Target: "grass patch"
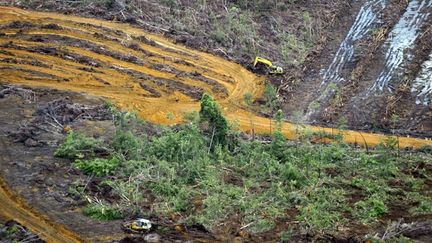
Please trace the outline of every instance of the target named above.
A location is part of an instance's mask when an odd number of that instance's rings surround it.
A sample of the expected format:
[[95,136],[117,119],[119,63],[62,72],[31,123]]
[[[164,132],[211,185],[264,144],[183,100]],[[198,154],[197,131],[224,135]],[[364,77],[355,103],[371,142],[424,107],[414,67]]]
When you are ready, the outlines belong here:
[[105,203],[99,202],[94,202],[96,203],[92,203],[88,204],[84,209],[83,207],[83,213],[88,216],[95,219],[107,221],[107,220],[111,220],[120,219],[123,217],[122,213],[118,207],[110,205]]

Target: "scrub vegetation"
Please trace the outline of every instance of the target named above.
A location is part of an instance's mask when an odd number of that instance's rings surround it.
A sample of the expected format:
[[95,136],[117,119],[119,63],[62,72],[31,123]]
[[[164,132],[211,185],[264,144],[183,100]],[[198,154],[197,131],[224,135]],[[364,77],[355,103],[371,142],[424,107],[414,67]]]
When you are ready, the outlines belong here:
[[[430,215],[432,211],[432,164],[430,149],[425,148],[421,151],[399,151],[392,138],[382,142],[382,146],[368,151],[347,145],[342,142],[343,133],[335,135],[313,134],[300,124],[297,130],[302,139],[296,142],[287,142],[280,132],[281,112],[276,112],[275,126],[271,141],[258,138],[248,139],[235,129],[235,125],[227,123],[218,106],[211,96],[203,95],[200,112],[185,115],[186,120],[183,124],[171,127],[151,125],[140,119],[133,113],[112,109],[116,131],[114,137],[108,141],[101,141],[70,131],[56,152],[57,156],[71,159],[74,166],[87,175],[99,179],[99,186],[105,193],[101,194],[76,183],[76,188],[70,190],[89,199],[89,203],[84,209],[84,213],[96,219],[106,220],[131,217],[135,215],[175,219],[176,223],[187,225],[201,225],[211,232],[226,226],[244,234],[260,235],[271,231],[278,239],[287,240],[299,234],[310,234],[317,238],[333,235],[355,234],[357,225],[371,229],[383,222],[393,219],[395,215],[402,216]],[[330,144],[313,143],[317,137],[333,140]]]
[[250,64],[256,55],[261,55],[279,62],[283,66],[300,67],[307,56],[322,36],[322,32],[334,19],[336,15],[336,6],[343,5],[344,1],[334,1],[325,5],[313,2],[305,5],[304,1],[292,0],[277,1],[273,0],[241,1],[220,0],[216,1],[198,0],[148,0],[144,1],[136,0],[84,0],[80,1],[36,0],[12,0],[13,5],[37,9],[43,8],[61,12],[73,12],[80,15],[123,21],[131,23],[155,32],[163,33],[193,48],[203,49],[244,64]]

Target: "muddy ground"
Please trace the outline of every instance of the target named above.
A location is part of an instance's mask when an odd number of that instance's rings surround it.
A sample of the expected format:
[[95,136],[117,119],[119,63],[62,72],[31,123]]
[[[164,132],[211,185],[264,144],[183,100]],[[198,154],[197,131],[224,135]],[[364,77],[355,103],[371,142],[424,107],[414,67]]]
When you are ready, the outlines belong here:
[[[68,124],[74,121],[73,127],[82,127],[87,123],[92,123],[92,121],[79,118],[76,122],[76,116],[71,119],[64,116],[64,120],[50,118],[45,122],[32,122],[38,119],[46,119],[35,115],[40,107],[55,99],[72,99],[85,105],[102,105],[102,100],[87,97],[83,95],[62,92],[58,91],[40,90],[33,91],[26,89],[17,90],[13,87],[7,86],[2,86],[2,96],[0,100],[1,118],[2,158],[1,169],[3,177],[13,191],[17,191],[26,201],[40,212],[47,215],[52,219],[74,230],[83,234],[88,238],[97,237],[102,235],[122,232],[118,222],[95,222],[76,211],[86,202],[81,199],[75,200],[67,196],[68,189],[75,180],[86,179],[70,166],[70,161],[62,160],[53,157],[55,146],[62,141],[64,135],[60,125]],[[89,228],[98,229],[90,232]],[[95,128],[90,130],[98,129],[95,123]]]

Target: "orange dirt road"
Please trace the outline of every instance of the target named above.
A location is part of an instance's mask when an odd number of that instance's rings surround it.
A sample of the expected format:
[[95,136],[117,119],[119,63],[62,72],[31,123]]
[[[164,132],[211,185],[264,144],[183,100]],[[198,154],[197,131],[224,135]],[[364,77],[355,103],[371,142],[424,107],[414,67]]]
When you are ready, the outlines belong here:
[[[199,110],[199,99],[203,92],[208,92],[216,98],[229,120],[238,123],[240,130],[251,131],[250,118],[253,120],[255,133],[269,133],[269,120],[246,111],[243,99],[245,93],[251,93],[255,99],[263,93],[264,77],[257,76],[239,65],[210,54],[190,49],[157,35],[150,34],[129,25],[94,19],[77,17],[43,12],[36,12],[7,7],[0,7],[0,82],[59,89],[86,93],[107,98],[120,107],[137,111],[143,119],[154,123],[171,124],[181,122],[184,113]],[[51,242],[72,242],[78,240],[73,234],[44,220],[39,220],[37,215],[23,207],[21,202],[14,199],[2,186],[0,192],[0,216],[16,219]],[[385,136],[377,134],[343,131],[345,142],[365,146],[365,141],[370,148],[380,143]],[[432,145],[432,141],[415,138],[399,138],[400,148],[411,147],[417,148],[426,145]],[[285,122],[282,127],[283,134],[289,139],[296,139],[295,125]],[[336,133],[341,132],[333,129],[309,126],[309,130]],[[58,236],[52,233],[58,231]]]

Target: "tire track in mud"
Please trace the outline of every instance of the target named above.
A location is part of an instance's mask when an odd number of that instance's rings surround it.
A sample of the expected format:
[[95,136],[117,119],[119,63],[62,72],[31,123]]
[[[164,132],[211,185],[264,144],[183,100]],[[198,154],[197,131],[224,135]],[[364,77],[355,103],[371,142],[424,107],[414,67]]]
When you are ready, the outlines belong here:
[[[209,54],[192,50],[176,44],[162,37],[150,34],[129,25],[50,13],[27,11],[15,8],[0,7],[0,81],[31,86],[38,86],[86,93],[107,98],[120,107],[137,111],[144,119],[154,123],[169,124],[181,122],[183,113],[200,110],[198,100],[203,92],[208,92],[216,98],[228,119],[238,123],[241,130],[250,131],[250,118],[252,118],[256,133],[269,133],[269,119],[249,113],[245,108],[243,100],[244,93],[250,92],[255,99],[262,94],[264,78],[256,76],[239,65]],[[0,216],[19,218],[21,223],[51,242],[62,242],[58,237],[68,239],[74,234],[48,221],[38,222],[36,213],[21,205],[3,185],[0,190]],[[386,136],[352,131],[344,131],[345,142],[371,146],[377,145]],[[412,138],[399,138],[400,147],[419,147],[425,145],[432,145],[432,141]],[[281,130],[288,139],[296,139],[296,125],[284,123]],[[340,133],[336,129],[315,127],[310,126],[311,130],[332,133]],[[58,231],[58,236],[47,232]],[[46,222],[45,228],[38,227]]]

